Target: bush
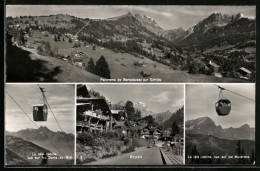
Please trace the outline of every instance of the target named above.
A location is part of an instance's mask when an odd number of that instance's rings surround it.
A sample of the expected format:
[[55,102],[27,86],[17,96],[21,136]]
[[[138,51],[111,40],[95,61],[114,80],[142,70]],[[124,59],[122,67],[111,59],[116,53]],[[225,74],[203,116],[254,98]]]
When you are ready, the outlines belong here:
[[102,134],[103,137],[109,139],[116,139],[114,138],[119,139],[124,136],[123,135],[120,131],[119,131],[117,130],[113,132],[111,131],[103,131]]
[[92,134],[86,133],[80,133],[82,134],[78,134],[77,138],[77,142],[78,140],[79,142],[85,144],[83,145],[92,146],[95,144],[95,138]]
[[79,165],[81,165],[86,164],[92,162],[97,160],[94,158],[87,158],[84,160],[82,160],[82,161],[77,158],[76,160],[76,164]]
[[128,146],[130,147],[126,147],[128,148],[121,153],[128,153],[136,151],[135,150],[134,146]]
[[73,47],[74,48],[76,48],[81,47],[81,43],[79,42],[78,42],[74,44]]
[[144,71],[141,71],[140,74],[144,77],[149,77],[153,74],[148,73],[150,74],[147,73],[144,73]]
[[112,154],[106,154],[102,156],[102,159],[107,158],[114,157],[112,156],[117,156],[117,152],[113,151]]
[[38,46],[37,49],[37,53],[40,55],[44,55],[44,52],[42,47],[40,46]]
[[136,147],[144,147],[148,146],[149,143],[145,140],[143,139],[139,139],[135,138],[134,140],[133,138],[133,146]]
[[136,61],[136,63],[135,61],[133,65],[136,66],[141,67],[143,65],[141,64],[140,63]]

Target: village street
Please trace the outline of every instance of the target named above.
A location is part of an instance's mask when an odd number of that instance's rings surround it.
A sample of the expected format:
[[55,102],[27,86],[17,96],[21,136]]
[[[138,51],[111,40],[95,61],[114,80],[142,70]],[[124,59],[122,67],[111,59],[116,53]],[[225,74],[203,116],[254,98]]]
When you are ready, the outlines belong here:
[[137,149],[133,152],[125,154],[110,158],[106,159],[101,159],[97,161],[88,164],[91,165],[163,165],[163,161],[161,156],[159,148],[157,147],[148,148],[144,147],[139,147],[141,148],[135,148]]

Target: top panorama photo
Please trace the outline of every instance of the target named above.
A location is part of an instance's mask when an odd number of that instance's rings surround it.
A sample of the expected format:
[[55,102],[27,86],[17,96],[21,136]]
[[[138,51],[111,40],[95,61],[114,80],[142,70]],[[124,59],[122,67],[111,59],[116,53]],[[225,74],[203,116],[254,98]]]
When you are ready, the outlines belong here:
[[6,82],[142,82],[197,83],[211,83],[215,82],[234,83],[242,83],[255,82],[256,62],[256,6],[163,6],[155,5],[151,6],[107,5],[7,5],[5,25],[6,31]]

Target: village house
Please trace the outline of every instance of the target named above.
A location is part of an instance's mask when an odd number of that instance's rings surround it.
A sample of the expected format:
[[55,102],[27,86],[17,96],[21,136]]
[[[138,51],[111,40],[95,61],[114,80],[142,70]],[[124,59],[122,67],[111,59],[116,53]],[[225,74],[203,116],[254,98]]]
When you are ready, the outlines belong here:
[[214,73],[218,73],[219,69],[220,66],[215,63],[211,61],[210,60],[207,66],[208,67],[213,69]]
[[127,119],[127,115],[125,111],[123,110],[111,110],[112,115],[112,119],[113,118],[118,121],[122,120],[126,120]]
[[252,72],[247,69],[243,67],[240,68],[235,71],[240,74],[240,78],[246,79],[250,79],[251,75]]
[[102,98],[92,97],[89,93],[86,86],[84,85],[78,85],[77,88],[77,105],[76,103],[77,109],[77,124],[76,128],[77,132],[90,132],[98,134],[102,133],[105,130],[112,130],[111,113],[109,106],[104,98]]
[[84,67],[85,65],[85,63],[84,63],[82,58],[73,58],[73,60],[72,60],[75,65],[80,67]]

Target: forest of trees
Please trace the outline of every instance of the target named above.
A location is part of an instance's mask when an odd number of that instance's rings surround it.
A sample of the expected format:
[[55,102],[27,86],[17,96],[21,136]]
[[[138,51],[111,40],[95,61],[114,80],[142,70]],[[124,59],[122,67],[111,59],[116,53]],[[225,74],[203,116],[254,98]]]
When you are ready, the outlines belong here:
[[[208,153],[206,154],[202,154],[198,149],[196,145],[197,144],[193,145],[193,147],[191,151],[191,154],[187,154],[191,157],[190,158],[188,157],[189,161],[190,159],[190,164],[228,164],[226,163],[233,164],[253,164],[255,160],[255,154],[254,149],[252,149],[251,154],[245,154],[245,151],[243,147],[241,147],[241,142],[239,139],[236,144],[236,148],[234,150],[234,154],[237,156],[239,156],[238,158],[231,158],[225,157],[227,158],[221,158],[221,155],[219,155],[219,158],[214,158],[214,151],[210,151],[210,149],[208,149]],[[249,156],[249,160],[248,158],[241,158],[240,156]],[[228,156],[228,153],[226,153],[222,155],[224,156]],[[202,158],[202,156],[208,156],[208,158]]]

